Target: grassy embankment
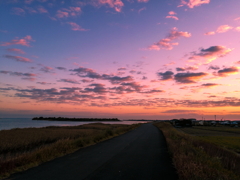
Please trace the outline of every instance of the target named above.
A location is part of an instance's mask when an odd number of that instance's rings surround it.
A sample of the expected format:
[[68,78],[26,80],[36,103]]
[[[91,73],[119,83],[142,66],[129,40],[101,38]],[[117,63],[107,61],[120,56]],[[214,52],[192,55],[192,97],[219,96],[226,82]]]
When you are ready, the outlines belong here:
[[181,130],[186,133],[189,134],[197,136],[201,139],[205,141],[209,142],[222,147],[223,148],[233,151],[240,154],[240,128],[235,128],[227,126],[214,127],[208,126],[196,126],[192,128],[182,128]]
[[111,124],[107,124],[96,123],[92,124],[88,124],[79,126],[63,127],[57,127],[33,128],[16,129],[8,130],[4,130],[0,131],[0,179],[9,176],[10,174],[28,169],[28,168],[36,166],[42,163],[53,159],[73,152],[81,148],[110,138],[124,133],[133,129],[139,126],[138,124],[131,125]]
[[[182,132],[174,128],[171,124],[167,123],[156,123],[155,125],[160,129],[161,129],[166,139],[168,146],[170,152],[175,166],[177,170],[180,180],[206,180],[210,179],[223,180],[240,180],[240,157],[235,148],[232,148],[232,144],[237,144],[236,140],[227,144],[218,140],[220,133],[223,139],[229,137],[224,135],[224,133],[231,133],[226,131],[226,129],[220,132],[218,130],[218,136],[210,136],[205,132],[211,133],[215,131],[213,130],[206,131],[205,129],[201,130],[192,128],[181,128]],[[184,130],[188,131],[192,131],[191,135],[185,133]],[[205,136],[200,135],[198,134],[205,133]],[[236,136],[237,140],[239,138]],[[222,143],[215,143],[220,142]],[[201,131],[201,133],[198,132]]]

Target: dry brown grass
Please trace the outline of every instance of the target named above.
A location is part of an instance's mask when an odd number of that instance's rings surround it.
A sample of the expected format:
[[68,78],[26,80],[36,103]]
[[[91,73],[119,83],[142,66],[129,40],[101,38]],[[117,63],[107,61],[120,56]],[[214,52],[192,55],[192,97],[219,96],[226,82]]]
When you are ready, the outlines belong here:
[[181,180],[208,180],[212,179],[223,180],[240,180],[240,157],[234,153],[208,142],[200,140],[198,137],[189,135],[179,131],[172,127],[172,125],[168,123],[157,123],[156,126],[163,132],[167,142],[169,150],[172,156],[174,164],[178,172],[179,178]]
[[107,124],[96,123],[92,124],[88,124],[79,126],[63,127],[30,128],[18,129],[6,130],[0,131],[0,179],[6,177],[12,173],[25,170],[31,167],[36,166],[42,163],[63,155],[74,152],[80,148],[102,141],[126,132],[131,130],[140,125],[136,124],[132,125],[110,124]]

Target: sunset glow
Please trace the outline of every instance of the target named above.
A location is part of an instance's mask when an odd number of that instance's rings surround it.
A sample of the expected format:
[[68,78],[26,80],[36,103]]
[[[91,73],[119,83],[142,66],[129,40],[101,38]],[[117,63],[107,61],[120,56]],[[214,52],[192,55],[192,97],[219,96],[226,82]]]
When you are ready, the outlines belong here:
[[69,0],[0,0],[1,15],[0,20],[0,54],[0,117],[19,117],[50,116],[111,118],[128,119],[167,119],[180,118],[213,119],[216,114],[217,119],[240,120],[240,0],[170,0]]

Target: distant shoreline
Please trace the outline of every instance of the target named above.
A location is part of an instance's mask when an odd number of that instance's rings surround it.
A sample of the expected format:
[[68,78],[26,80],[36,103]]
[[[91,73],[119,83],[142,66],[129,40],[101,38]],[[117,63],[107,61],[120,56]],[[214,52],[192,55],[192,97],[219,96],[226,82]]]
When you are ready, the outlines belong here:
[[34,120],[38,120],[53,121],[79,121],[77,122],[86,121],[121,121],[117,118],[73,118],[57,117],[35,117],[31,119]]

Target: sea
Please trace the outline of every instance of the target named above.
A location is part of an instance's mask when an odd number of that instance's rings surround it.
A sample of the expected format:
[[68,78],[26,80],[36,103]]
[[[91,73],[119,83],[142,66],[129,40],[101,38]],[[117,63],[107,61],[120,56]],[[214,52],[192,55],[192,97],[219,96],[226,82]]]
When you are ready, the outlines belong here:
[[[75,122],[69,121],[54,121],[36,120],[32,120],[32,118],[0,118],[0,131],[3,130],[7,130],[17,128],[28,128],[32,127],[37,128],[51,126],[75,126],[92,123],[99,123],[99,121],[94,122],[94,121]],[[144,122],[138,121],[105,121],[107,122],[102,121],[101,123],[110,124],[131,124],[138,123],[142,123]]]

